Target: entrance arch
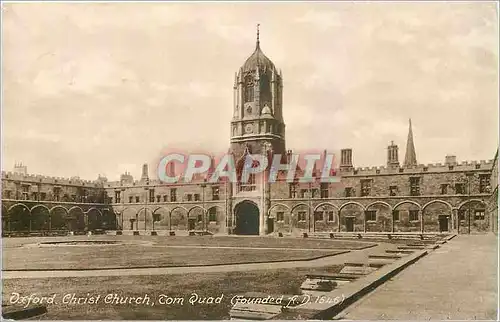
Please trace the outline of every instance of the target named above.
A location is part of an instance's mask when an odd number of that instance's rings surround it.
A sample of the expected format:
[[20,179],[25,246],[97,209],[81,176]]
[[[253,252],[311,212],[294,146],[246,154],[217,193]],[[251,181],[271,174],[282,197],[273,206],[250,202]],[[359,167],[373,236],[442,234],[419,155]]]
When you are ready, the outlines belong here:
[[259,235],[259,221],[260,217],[259,210],[256,204],[252,202],[248,201],[243,201],[236,205],[234,213],[235,213],[236,221],[235,234],[244,235]]

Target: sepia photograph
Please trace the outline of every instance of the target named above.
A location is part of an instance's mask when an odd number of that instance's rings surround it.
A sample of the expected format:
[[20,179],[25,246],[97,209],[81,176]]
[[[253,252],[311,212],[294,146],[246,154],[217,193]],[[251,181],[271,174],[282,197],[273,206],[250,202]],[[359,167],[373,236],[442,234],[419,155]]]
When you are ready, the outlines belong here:
[[499,5],[497,1],[87,1],[2,1],[1,34],[1,246],[2,320],[427,320],[499,320],[498,161],[499,133]]

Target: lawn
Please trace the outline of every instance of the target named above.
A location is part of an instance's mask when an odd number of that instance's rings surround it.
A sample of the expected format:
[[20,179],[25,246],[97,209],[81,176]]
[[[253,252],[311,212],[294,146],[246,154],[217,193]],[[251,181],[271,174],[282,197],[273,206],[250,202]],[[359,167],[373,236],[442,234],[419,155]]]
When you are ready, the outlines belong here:
[[[375,244],[355,241],[288,238],[242,237],[180,236],[171,237],[161,236],[113,236],[103,235],[97,236],[3,238],[3,270],[48,269],[127,268],[134,267],[185,266],[266,262],[293,260],[304,260],[337,254],[346,250],[361,249]],[[37,243],[58,242],[64,241],[101,241],[114,242],[118,244],[77,246],[65,245],[44,245],[38,247]],[[213,248],[215,247],[238,247],[236,248]]]
[[[74,278],[16,279],[3,280],[3,304],[7,304],[13,291],[26,296],[33,293],[45,296],[56,294],[55,304],[48,304],[48,312],[42,319],[59,320],[87,320],[91,319],[130,320],[212,320],[229,319],[230,301],[233,296],[243,294],[250,291],[277,295],[294,294],[300,294],[300,286],[305,278],[305,274],[327,272],[334,273],[340,271],[341,266],[332,266],[325,268],[305,268],[224,273],[204,273],[164,276],[134,276],[112,277]],[[137,304],[122,305],[118,304],[106,304],[103,299],[108,294],[116,294],[123,297],[130,296],[148,296],[155,305]],[[64,294],[73,294],[77,297],[102,296],[97,304],[61,304]],[[201,298],[210,296],[217,297],[223,295],[222,302],[218,304],[200,304],[192,305],[188,303],[188,299],[193,292],[197,293]],[[158,301],[161,293],[173,297],[181,297],[185,299],[184,304],[161,305]]]
[[288,249],[283,250],[257,249],[177,248],[128,245],[108,245],[104,246],[63,246],[3,248],[3,270],[37,269],[72,269],[142,267],[210,265],[217,264],[251,263],[290,260],[302,260],[338,254],[338,251]]

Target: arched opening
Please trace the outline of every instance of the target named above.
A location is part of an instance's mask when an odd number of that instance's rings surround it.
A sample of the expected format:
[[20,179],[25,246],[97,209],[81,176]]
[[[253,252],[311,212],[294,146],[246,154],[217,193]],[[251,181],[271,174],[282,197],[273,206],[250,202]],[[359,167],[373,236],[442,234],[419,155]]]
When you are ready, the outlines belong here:
[[424,222],[424,232],[447,232],[451,231],[452,225],[452,210],[450,205],[440,201],[433,201],[424,206],[423,210],[422,210]]
[[235,232],[236,234],[245,235],[259,235],[259,210],[257,206],[253,203],[248,201],[244,201],[235,206],[235,211],[236,223]]
[[314,225],[315,231],[338,231],[338,209],[330,203],[324,203],[319,205],[315,208],[313,213],[314,219]]
[[383,202],[374,202],[366,207],[365,216],[365,226],[367,232],[392,232],[392,211],[390,205]]
[[176,207],[171,210],[171,211],[169,215],[169,228],[171,231],[176,230],[188,230],[187,221],[187,211],[185,208],[181,207]]
[[164,208],[161,207],[156,209],[153,212],[153,222],[154,230],[170,230],[170,220],[169,212]]
[[101,212],[94,208],[93,208],[87,213],[88,223],[88,230],[92,231],[98,229],[102,229],[102,216]]
[[67,220],[69,230],[75,232],[81,232],[85,231],[86,225],[85,219],[85,215],[82,209],[78,207],[74,207],[69,210],[68,217],[68,222]]
[[40,206],[35,206],[35,207],[31,209],[31,230],[34,231],[48,231],[51,229],[51,225],[50,220],[51,222],[49,211],[46,207]]
[[7,215],[9,219],[10,231],[15,231],[20,232],[22,231],[27,232],[31,230],[31,214],[29,209],[25,205],[19,204],[9,209]]
[[60,231],[64,231],[68,229],[69,222],[67,222],[68,217],[66,209],[65,209],[61,207],[56,207],[52,209],[51,208],[50,219],[50,230]]
[[402,201],[395,206],[393,210],[394,232],[417,232],[421,231],[421,210],[420,206],[416,203],[411,201]]
[[458,211],[458,229],[461,234],[465,234],[476,231],[487,231],[489,226],[489,219],[486,215],[486,204],[481,200],[472,199],[465,202],[460,205]]
[[341,207],[339,212],[340,222],[340,232],[363,232],[365,229],[364,225],[365,221],[364,214],[364,209],[362,205],[355,203],[350,203]]
[[267,219],[267,233],[280,232],[287,232],[292,230],[290,208],[285,205],[281,204],[274,204],[269,210],[269,215]]
[[199,231],[207,229],[205,224],[206,220],[204,217],[204,212],[202,208],[200,207],[192,207],[188,212],[188,230],[195,230]]

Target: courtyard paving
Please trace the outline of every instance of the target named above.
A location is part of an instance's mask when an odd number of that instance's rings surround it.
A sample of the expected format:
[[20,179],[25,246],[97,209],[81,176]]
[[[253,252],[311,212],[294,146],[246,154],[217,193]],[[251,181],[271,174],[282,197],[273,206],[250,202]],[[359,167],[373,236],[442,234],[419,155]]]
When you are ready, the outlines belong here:
[[498,255],[497,240],[498,236],[492,234],[488,235],[459,235],[408,268],[338,315],[336,319],[359,320],[458,320],[497,320],[497,265]]

